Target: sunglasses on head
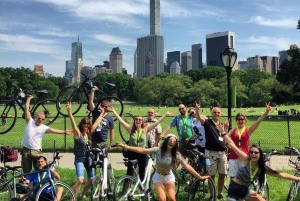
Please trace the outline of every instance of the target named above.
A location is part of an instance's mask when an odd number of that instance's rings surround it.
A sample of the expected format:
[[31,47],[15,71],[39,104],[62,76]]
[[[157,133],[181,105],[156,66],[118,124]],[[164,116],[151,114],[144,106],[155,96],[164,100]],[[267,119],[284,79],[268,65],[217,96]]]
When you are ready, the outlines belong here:
[[44,118],[38,117],[39,120],[44,120]]
[[260,153],[257,151],[250,151],[250,154],[256,154],[256,155]]

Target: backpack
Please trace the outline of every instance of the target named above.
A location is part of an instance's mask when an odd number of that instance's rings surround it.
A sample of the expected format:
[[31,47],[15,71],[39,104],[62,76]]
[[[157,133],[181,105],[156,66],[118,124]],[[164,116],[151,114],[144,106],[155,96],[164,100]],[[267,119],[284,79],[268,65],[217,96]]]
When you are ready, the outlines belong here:
[[1,146],[0,149],[0,162],[13,162],[18,160],[18,155],[17,150],[15,150],[9,147],[10,146],[4,147],[6,146]]

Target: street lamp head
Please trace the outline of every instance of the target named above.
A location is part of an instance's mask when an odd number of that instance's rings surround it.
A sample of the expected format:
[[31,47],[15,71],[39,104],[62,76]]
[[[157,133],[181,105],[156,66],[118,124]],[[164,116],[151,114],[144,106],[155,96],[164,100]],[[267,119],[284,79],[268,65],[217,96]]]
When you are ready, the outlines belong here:
[[227,68],[233,68],[233,67],[235,63],[237,58],[237,53],[233,50],[235,49],[228,47],[230,46],[227,46],[220,55],[221,60],[224,67]]

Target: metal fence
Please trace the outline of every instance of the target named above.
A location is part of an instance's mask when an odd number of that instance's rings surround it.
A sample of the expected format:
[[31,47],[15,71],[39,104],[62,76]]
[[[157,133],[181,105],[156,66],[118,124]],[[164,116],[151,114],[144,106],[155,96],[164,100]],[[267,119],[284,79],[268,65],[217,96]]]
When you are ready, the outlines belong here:
[[[284,151],[284,146],[289,146],[297,148],[300,148],[300,116],[288,116],[270,116],[263,120],[260,125],[252,135],[251,138],[251,143],[259,144],[264,151],[270,151],[273,149],[280,151]],[[74,143],[73,134],[69,135],[53,134],[45,134],[43,138],[42,143],[43,150],[52,151],[56,150],[67,151],[72,151]],[[9,132],[5,134],[0,135],[0,144],[18,149],[22,148],[21,143],[26,123],[24,119],[18,117],[16,124],[13,129]],[[59,117],[55,122],[50,125],[50,127],[63,130],[72,128],[69,118]],[[121,142],[123,141],[120,135],[119,126],[119,122],[115,120],[115,142]],[[248,122],[247,120],[246,126],[251,126],[258,118],[258,116],[247,116]],[[161,124],[163,129],[170,123],[173,117],[166,117]],[[74,117],[76,122],[79,122],[82,116]],[[173,128],[168,132],[176,134],[176,128]],[[222,117],[221,121],[224,122],[227,117]],[[232,127],[236,127],[236,124],[233,120]],[[125,129],[121,128],[121,132],[126,133]]]

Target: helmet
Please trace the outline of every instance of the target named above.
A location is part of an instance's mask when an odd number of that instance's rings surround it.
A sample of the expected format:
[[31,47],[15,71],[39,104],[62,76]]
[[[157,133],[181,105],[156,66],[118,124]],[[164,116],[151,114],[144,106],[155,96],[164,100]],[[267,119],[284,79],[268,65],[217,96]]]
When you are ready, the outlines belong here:
[[29,190],[29,188],[27,184],[17,183],[16,186],[16,192],[19,194],[26,194]]

